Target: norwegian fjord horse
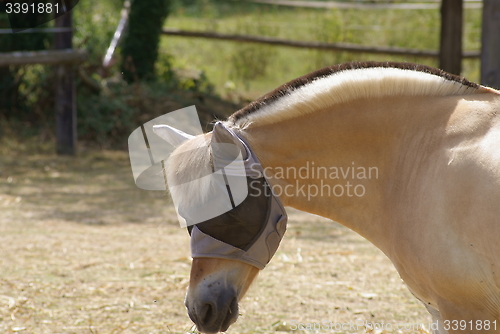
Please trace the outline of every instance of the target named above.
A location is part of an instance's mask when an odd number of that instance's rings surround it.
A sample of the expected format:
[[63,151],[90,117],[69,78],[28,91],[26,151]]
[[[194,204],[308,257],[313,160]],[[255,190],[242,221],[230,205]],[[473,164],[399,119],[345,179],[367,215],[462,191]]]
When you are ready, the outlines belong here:
[[[257,100],[234,114],[223,124],[245,141],[258,158],[273,189],[283,204],[332,219],[353,230],[370,241],[387,255],[412,293],[423,303],[439,326],[435,333],[459,333],[500,332],[500,92],[426,66],[398,63],[351,63],[323,69],[292,81]],[[189,315],[200,331],[210,333],[226,330],[237,318],[238,304],[260,269],[244,261],[214,257],[194,257],[186,303]],[[298,169],[312,163],[316,166],[352,166],[377,167],[378,177],[357,179],[365,190],[354,195],[326,194],[312,198],[296,187],[316,185],[319,189],[334,190],[338,180],[334,178],[299,178],[290,173],[277,175],[278,171]],[[194,173],[210,164],[211,154],[209,147],[186,160],[172,159],[167,168],[170,176]],[[209,133],[183,141],[181,146],[194,149],[213,135]],[[465,330],[449,324],[454,320],[468,322]],[[180,195],[187,203],[193,194]]]

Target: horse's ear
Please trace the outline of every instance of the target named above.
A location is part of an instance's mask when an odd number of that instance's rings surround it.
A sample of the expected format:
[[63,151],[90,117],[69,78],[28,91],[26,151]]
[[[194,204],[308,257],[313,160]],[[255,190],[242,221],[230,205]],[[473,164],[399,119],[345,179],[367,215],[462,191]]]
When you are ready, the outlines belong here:
[[217,122],[214,126],[212,136],[211,147],[212,145],[212,154],[215,159],[228,160],[232,161],[241,153],[242,158],[245,159],[247,158],[247,152],[245,147],[238,137],[237,137],[224,126],[222,122]]
[[153,132],[161,138],[166,141],[173,146],[178,147],[185,141],[195,137],[171,126],[162,124],[163,125],[153,125]]

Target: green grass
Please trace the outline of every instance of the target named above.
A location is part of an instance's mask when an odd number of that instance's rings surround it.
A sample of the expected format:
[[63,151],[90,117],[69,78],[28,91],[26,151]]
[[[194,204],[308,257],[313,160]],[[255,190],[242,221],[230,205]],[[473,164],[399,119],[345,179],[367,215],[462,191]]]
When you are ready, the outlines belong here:
[[[292,8],[225,1],[199,1],[190,7],[176,8],[166,21],[166,26],[187,30],[212,31],[223,33],[271,36],[292,40],[353,43],[372,46],[393,46],[409,48],[438,50],[439,45],[440,23],[439,10],[356,10]],[[416,62],[438,67],[437,59],[311,50],[285,47],[210,40],[205,39],[164,36],[161,41],[161,53],[173,56],[174,67],[201,69],[215,86],[218,93],[229,98],[239,95],[252,99],[271,90],[289,80],[322,67],[349,61],[401,61]],[[464,50],[477,50],[480,46],[481,9],[466,9],[464,20]],[[463,60],[463,75],[473,81],[479,81],[479,60]]]

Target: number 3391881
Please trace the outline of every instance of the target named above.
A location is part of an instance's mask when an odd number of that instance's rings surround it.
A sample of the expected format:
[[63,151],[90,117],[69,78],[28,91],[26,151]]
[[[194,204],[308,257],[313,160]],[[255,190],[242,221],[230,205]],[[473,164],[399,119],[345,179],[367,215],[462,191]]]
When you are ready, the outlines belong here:
[[24,13],[22,14],[31,13],[37,13],[41,14],[48,13],[59,13],[59,3],[54,4],[50,3],[6,3],[6,14],[15,14]]
[[493,330],[497,330],[497,321],[481,320],[472,321],[460,320],[446,320],[442,322],[445,330],[486,330],[484,331]]

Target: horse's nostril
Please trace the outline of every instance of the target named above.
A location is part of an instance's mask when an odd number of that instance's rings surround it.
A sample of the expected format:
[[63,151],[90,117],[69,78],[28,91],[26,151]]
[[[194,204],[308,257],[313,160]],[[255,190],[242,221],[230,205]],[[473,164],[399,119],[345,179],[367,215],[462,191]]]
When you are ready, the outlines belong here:
[[238,298],[234,297],[231,302],[228,309],[226,316],[222,324],[221,331],[224,331],[223,332],[227,330],[231,324],[235,322],[238,316],[238,304],[237,299]]
[[215,308],[213,304],[211,303],[206,303],[202,308],[200,312],[200,316],[201,324],[205,326],[210,326],[216,319],[215,315],[214,317],[215,312]]

